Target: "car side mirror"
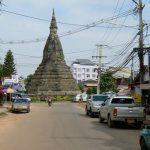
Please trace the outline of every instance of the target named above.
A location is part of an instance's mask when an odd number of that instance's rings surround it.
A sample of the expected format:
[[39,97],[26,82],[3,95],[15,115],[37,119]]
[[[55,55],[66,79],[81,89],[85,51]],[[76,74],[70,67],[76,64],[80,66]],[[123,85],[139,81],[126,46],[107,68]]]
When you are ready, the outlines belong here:
[[100,104],[103,106],[105,106],[105,103]]

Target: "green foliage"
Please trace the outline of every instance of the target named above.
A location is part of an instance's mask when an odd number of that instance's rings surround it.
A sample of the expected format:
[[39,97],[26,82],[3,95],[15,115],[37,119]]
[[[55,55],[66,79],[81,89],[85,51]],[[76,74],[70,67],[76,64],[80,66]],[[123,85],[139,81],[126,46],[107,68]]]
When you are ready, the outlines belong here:
[[0,77],[3,77],[3,66],[4,65],[0,64]]
[[91,88],[88,88],[86,92],[89,96],[90,94],[91,96],[92,92]]
[[31,74],[26,77],[28,78],[25,78],[24,82],[25,80],[25,88],[27,89],[28,86],[32,79],[33,75]]
[[53,96],[52,99],[54,101],[72,101],[73,100],[73,96]]
[[92,89],[92,94],[96,94],[97,92],[97,88],[96,87],[92,87],[91,91]]
[[[52,99],[52,101],[72,101],[73,100],[73,96],[53,96]],[[31,100],[31,102],[47,102],[47,98],[45,97],[38,97],[34,96],[34,98],[32,95]]]
[[29,97],[31,98],[31,102],[40,102],[40,98],[38,97]]
[[117,85],[115,80],[113,79],[112,74],[108,73],[105,73],[101,75],[100,90],[102,92],[112,91],[116,91],[117,89]]
[[78,84],[79,89],[81,92],[82,94],[84,91],[84,85],[81,83]]
[[11,75],[16,74],[16,67],[15,69],[16,66],[14,62],[14,58],[12,53],[11,50],[8,50],[8,51],[6,55],[4,60],[3,71],[3,75],[6,77],[11,77]]

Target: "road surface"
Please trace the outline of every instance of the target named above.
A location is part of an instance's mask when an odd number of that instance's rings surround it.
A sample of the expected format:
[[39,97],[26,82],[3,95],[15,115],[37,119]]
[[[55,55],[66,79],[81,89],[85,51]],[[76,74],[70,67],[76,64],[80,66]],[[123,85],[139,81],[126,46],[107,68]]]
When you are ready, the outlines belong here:
[[83,107],[76,103],[63,102],[61,103],[54,103],[51,108],[45,103],[31,104],[31,113],[11,113],[7,116],[3,118],[0,118],[0,150],[140,150],[139,144],[138,139],[139,141],[139,132],[141,131],[133,127],[119,127],[112,129],[108,128],[106,123],[101,124],[98,122],[98,118],[91,118],[86,116]]

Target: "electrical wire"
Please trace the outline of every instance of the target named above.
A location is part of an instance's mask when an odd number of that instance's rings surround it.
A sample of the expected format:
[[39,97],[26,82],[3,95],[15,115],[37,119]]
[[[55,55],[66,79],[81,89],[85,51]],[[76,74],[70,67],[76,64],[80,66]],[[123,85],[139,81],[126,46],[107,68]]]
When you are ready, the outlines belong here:
[[[112,27],[111,27],[107,35],[104,40],[105,42],[108,41],[109,38],[113,29]],[[118,15],[120,14],[125,2],[125,0],[123,0],[121,7],[119,10]],[[114,20],[114,23],[116,23],[118,19],[118,18]],[[110,43],[107,43],[108,46]],[[127,16],[125,18],[129,15],[127,13]]]
[[[106,20],[107,22],[121,17],[125,17],[127,14],[131,14],[134,12],[131,10],[127,10],[129,11],[126,11],[122,13],[115,16],[106,18],[107,19],[102,19],[98,21],[96,21],[92,23],[86,25],[86,26],[75,29],[64,33],[60,34],[60,37],[62,37],[70,35],[86,30],[96,26],[105,22]],[[6,42],[2,41],[0,41],[0,44],[28,44],[33,43],[46,41],[46,38],[38,38],[34,40],[27,40],[29,41],[24,40],[15,42],[13,41]],[[32,18],[36,19],[36,17],[30,17],[28,18],[31,18],[34,19]],[[23,16],[24,16],[28,17],[28,16],[24,15],[20,15]]]
[[[105,36],[106,36],[108,31],[111,26],[111,25],[110,23],[107,27],[107,28],[104,33],[101,39],[101,40],[102,41],[102,40],[105,41],[104,38],[105,40]],[[118,0],[114,11],[113,14],[114,15],[112,16],[113,18],[117,10],[119,4],[119,0]],[[104,43],[102,42],[100,42],[102,43]]]
[[117,61],[118,61],[119,57],[124,55],[125,52],[127,52],[127,50],[132,43],[133,45],[134,40],[135,40],[139,33],[137,33],[132,39],[131,41],[127,43],[121,52],[114,58],[108,62],[109,64],[114,62]]
[[[116,39],[123,27],[124,26],[121,26],[116,33],[112,38],[112,40],[110,40],[107,44],[109,45],[114,42],[115,38]],[[126,24],[125,23],[127,19],[128,15],[124,18],[124,19],[122,23],[122,24]],[[125,1],[123,1],[123,4],[124,4]],[[123,5],[122,5],[122,6],[123,6]]]

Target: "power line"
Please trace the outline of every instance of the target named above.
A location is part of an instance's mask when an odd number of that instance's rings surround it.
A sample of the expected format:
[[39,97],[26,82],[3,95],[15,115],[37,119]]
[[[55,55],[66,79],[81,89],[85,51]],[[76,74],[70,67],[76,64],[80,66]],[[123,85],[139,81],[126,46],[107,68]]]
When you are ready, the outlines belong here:
[[[107,36],[108,29],[109,29],[111,25],[109,24],[107,27],[107,28],[102,38],[100,39],[103,39],[104,42],[105,40],[104,41],[106,34]],[[119,0],[118,0],[114,11],[113,14],[114,15],[112,16],[113,18],[117,10],[119,2]],[[102,43],[102,42],[101,41],[101,43]]]
[[[124,56],[124,53],[127,52],[127,48],[132,44],[133,44],[134,40],[135,40],[139,33],[137,33],[132,39],[129,43],[126,44],[126,45],[123,49],[119,54],[120,55],[118,55],[107,63],[111,63],[119,60],[119,56]],[[118,63],[117,62],[117,64],[118,64]]]
[[[62,37],[74,34],[85,30],[89,29],[93,27],[95,27],[100,24],[104,23],[106,20],[107,22],[121,17],[125,17],[127,14],[131,13],[131,14],[133,13],[132,10],[127,10],[129,11],[126,11],[122,13],[115,16],[106,18],[107,19],[102,19],[98,21],[96,21],[86,25],[86,26],[81,27],[67,32],[60,34],[60,37]],[[25,40],[14,42],[13,41],[5,42],[1,41],[0,44],[28,44],[33,43],[42,42],[46,40],[46,38],[38,38],[36,39],[27,41]],[[26,15],[18,14],[25,17],[28,17],[34,19],[45,20],[43,19],[38,18],[34,17],[31,17]],[[13,11],[13,14],[17,14],[19,13],[14,13]]]
[[[105,42],[107,39],[107,42],[110,36],[111,31],[112,33],[113,28],[111,27],[107,35],[104,40]],[[118,16],[120,14],[125,2],[125,0],[123,0],[123,2],[120,9],[119,8]],[[116,23],[118,19],[118,18],[114,20],[114,23]],[[129,15],[127,13],[127,16],[125,18]],[[109,45],[108,42],[107,45]]]

